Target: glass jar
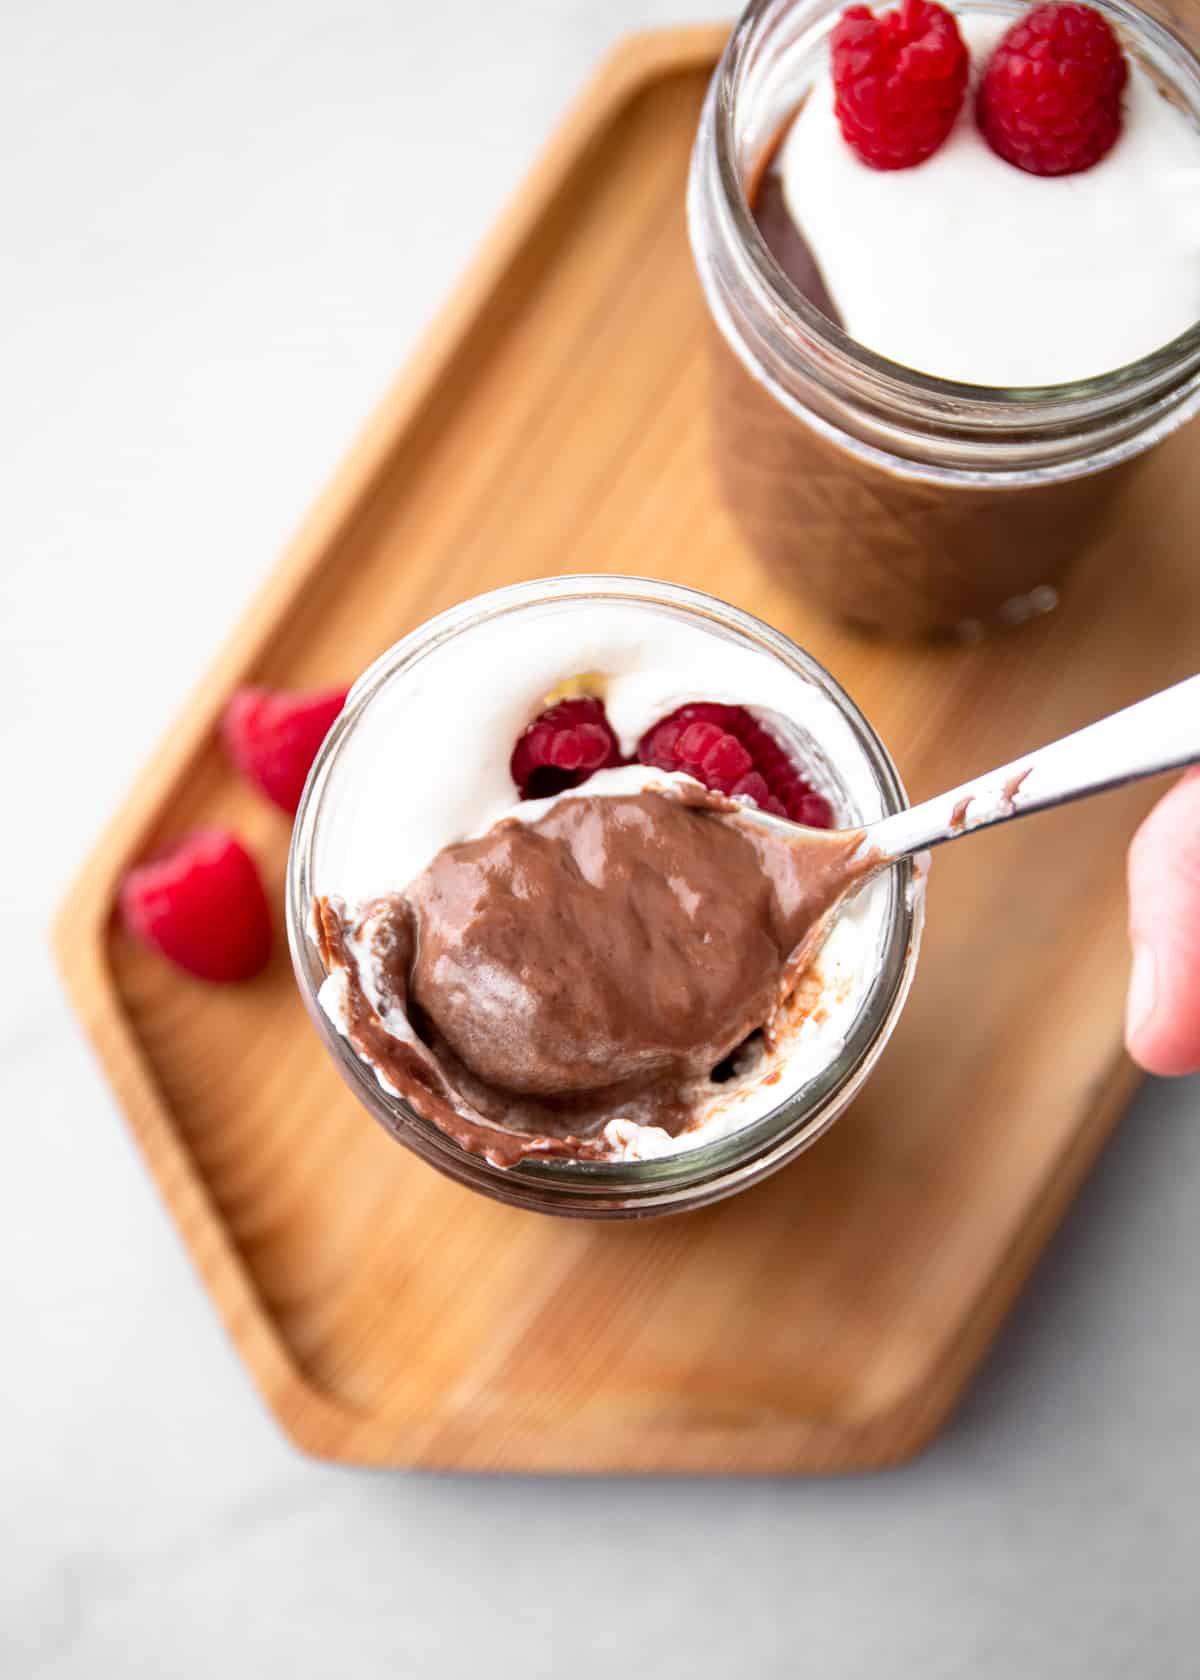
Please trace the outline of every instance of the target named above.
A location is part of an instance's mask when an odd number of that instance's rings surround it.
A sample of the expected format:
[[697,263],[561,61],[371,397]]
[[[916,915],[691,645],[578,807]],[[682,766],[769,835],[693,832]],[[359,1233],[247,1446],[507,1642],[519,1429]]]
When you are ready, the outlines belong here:
[[[846,694],[816,661],[768,625],[708,595],[655,581],[581,575],[521,584],[470,600],[430,621],[390,649],[360,678],[313,766],[295,825],[288,870],[287,921],[294,968],[308,1011],[343,1076],[361,1102],[391,1135],[453,1179],[513,1205],[550,1213],[592,1217],[645,1216],[693,1208],[746,1188],[792,1159],[829,1127],[866,1080],[895,1025],[912,980],[923,918],[923,882],[906,863],[884,873],[864,890],[880,896],[874,952],[861,1002],[831,1060],[772,1111],[727,1135],[661,1158],[616,1163],[534,1158],[503,1169],[461,1147],[381,1084],[330,1020],[318,998],[326,973],[308,931],[314,895],[359,896],[343,887],[347,838],[361,835],[373,794],[366,792],[360,766],[370,760],[368,726],[389,742],[419,729],[438,660],[467,655],[470,671],[511,647],[511,670],[522,671],[522,647],[553,619],[610,609],[645,616],[645,634],[653,639],[685,626],[711,637],[714,664],[730,647],[772,664],[771,678],[797,684],[797,696],[814,689],[822,720],[820,741],[803,728],[796,732],[813,780],[832,802],[839,822],[850,826],[890,814],[908,802],[884,745]],[[374,892],[397,890],[407,882],[373,881]],[[351,754],[357,737],[364,748],[358,761]]]
[[[714,326],[712,406],[718,470],[734,515],[771,571],[837,618],[895,634],[958,631],[972,636],[991,623],[1019,621],[1053,605],[1066,570],[1094,543],[1147,450],[1200,409],[1200,324],[1134,363],[1086,381],[1027,389],[975,386],[932,378],[869,351],[834,325],[781,271],[757,227],[747,196],[828,54],[827,40],[844,0],[754,0],[736,26],[709,89],[693,153],[688,200],[690,242]],[[1200,123],[1200,64],[1177,36],[1124,0],[1093,0],[1164,94]],[[962,0],[958,12],[1017,14],[1025,8],[1013,0]]]

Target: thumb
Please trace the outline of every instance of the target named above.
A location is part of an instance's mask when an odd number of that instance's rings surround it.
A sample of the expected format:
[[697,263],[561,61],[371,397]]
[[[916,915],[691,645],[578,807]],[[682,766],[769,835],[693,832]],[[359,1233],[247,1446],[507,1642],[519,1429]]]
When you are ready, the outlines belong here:
[[1130,933],[1133,946],[1133,964],[1126,1017],[1126,1040],[1131,1056],[1149,1071],[1170,1076],[1200,1070],[1200,772],[1191,772],[1166,795],[1145,820],[1134,839],[1129,853]]

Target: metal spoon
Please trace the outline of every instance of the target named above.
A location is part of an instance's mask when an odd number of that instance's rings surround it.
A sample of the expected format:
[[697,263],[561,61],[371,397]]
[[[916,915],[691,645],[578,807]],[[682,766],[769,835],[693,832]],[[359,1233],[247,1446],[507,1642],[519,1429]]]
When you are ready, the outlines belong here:
[[1196,675],[1065,737],[925,801],[866,826],[857,849],[847,844],[855,836],[847,831],[818,830],[748,808],[744,816],[781,837],[838,846],[847,859],[846,878],[835,897],[897,861],[985,828],[1200,761],[1200,675]]

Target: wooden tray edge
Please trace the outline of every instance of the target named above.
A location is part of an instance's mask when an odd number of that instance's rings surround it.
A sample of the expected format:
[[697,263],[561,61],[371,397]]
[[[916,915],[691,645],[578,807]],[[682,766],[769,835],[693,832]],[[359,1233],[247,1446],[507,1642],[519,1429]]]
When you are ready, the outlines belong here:
[[955,1345],[936,1368],[934,1381],[925,1380],[871,1419],[857,1442],[853,1463],[857,1468],[888,1468],[907,1462],[926,1450],[948,1422],[1032,1273],[1143,1080],[1141,1072],[1121,1050],[1105,1075],[1095,1083],[1086,1123],[1073,1136],[1047,1180],[1045,1187]]

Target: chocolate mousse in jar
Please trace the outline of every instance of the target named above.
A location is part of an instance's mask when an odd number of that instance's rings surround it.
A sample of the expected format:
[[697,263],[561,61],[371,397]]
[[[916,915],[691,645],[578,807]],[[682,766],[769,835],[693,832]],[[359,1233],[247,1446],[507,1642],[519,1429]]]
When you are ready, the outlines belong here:
[[[709,91],[693,153],[688,204],[691,243],[713,324],[712,417],[719,477],[736,520],[771,571],[836,618],[897,635],[980,632],[1050,610],[1071,567],[1103,536],[1147,451],[1200,408],[1200,64],[1181,38],[1123,0],[1097,0],[1080,19],[995,1],[942,9],[907,0],[895,19],[862,8],[837,32],[845,7],[825,0],[755,0],[737,23]],[[1048,134],[1029,127],[1020,84],[1031,56],[1088,56],[1080,108]],[[935,91],[879,91],[906,41],[943,82]]]
[[[315,1025],[351,1090],[391,1137],[458,1182],[518,1207],[587,1218],[645,1216],[691,1209],[747,1187],[791,1160],[826,1131],[868,1078],[898,1019],[914,972],[923,917],[924,875],[906,862],[865,881],[853,869],[863,826],[907,804],[897,772],[867,720],[819,663],[769,626],[710,596],[650,580],[580,576],[525,583],[466,602],[411,633],[361,676],[314,763],[296,821],[288,873],[288,932],[297,979]],[[845,901],[817,897],[795,842],[754,826],[750,805],[824,829],[817,841],[858,886]]]

